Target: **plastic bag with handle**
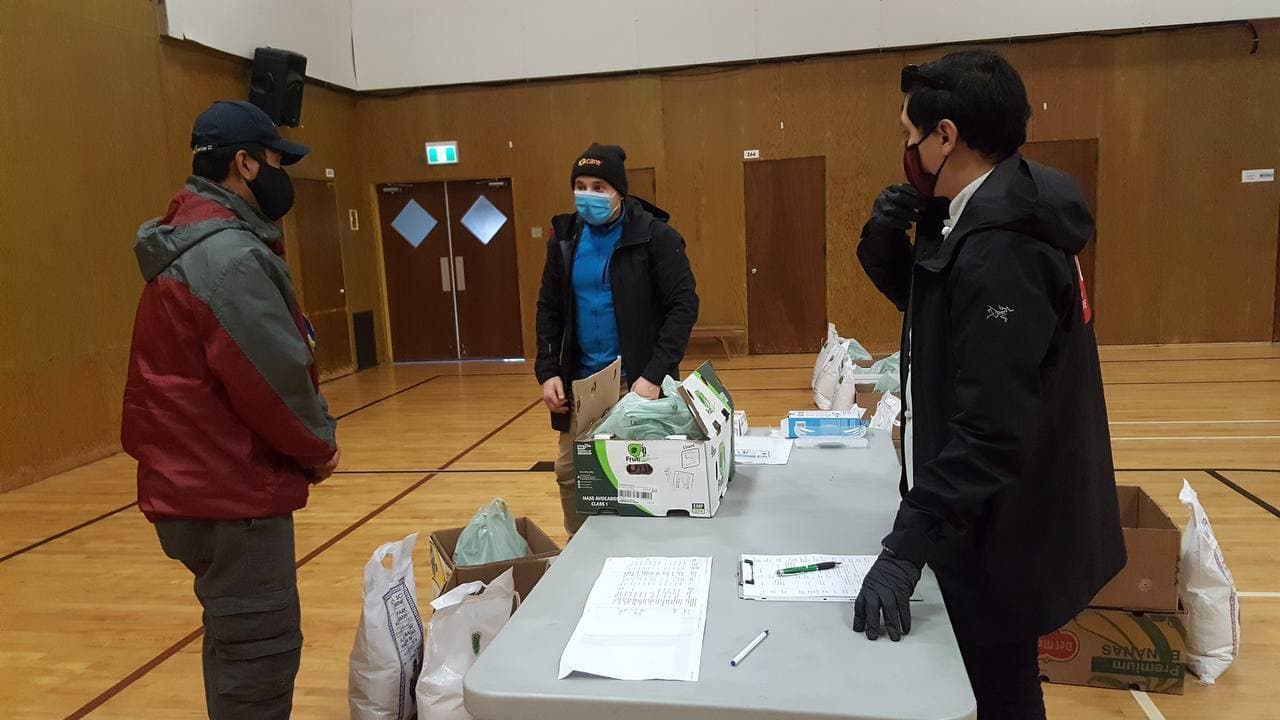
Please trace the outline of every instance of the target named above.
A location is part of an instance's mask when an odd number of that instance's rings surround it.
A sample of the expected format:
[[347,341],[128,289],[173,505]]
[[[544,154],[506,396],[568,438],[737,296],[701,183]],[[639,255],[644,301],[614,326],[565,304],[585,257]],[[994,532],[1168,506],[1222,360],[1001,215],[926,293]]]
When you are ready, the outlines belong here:
[[466,674],[479,656],[504,626],[513,612],[513,602],[518,600],[514,585],[513,570],[509,569],[486,586],[478,581],[462,585],[442,595],[431,603],[434,612],[430,620],[424,664],[417,688],[419,716],[422,720],[471,720],[463,705],[464,678]]
[[656,400],[649,400],[634,393],[629,393],[618,402],[605,420],[597,428],[596,433],[606,433],[623,440],[657,440],[673,435],[682,435],[692,440],[705,440],[706,438],[685,401],[679,395],[680,384],[670,377],[665,377],[663,383],[663,397]]
[[1182,536],[1180,559],[1181,600],[1188,613],[1187,643],[1188,655],[1188,668],[1203,684],[1213,684],[1238,656],[1240,639],[1240,622],[1237,590],[1206,514],[1190,484],[1185,480],[1178,498],[1191,514]]
[[841,341],[836,327],[834,323],[828,323],[826,339],[818,354],[811,380],[811,388],[816,388],[819,377],[833,353]]
[[454,553],[455,564],[459,566],[473,566],[510,560],[527,556],[531,551],[526,539],[519,534],[513,515],[502,498],[496,498],[477,512],[459,536]]
[[387,543],[378,548],[366,565],[364,575],[364,604],[350,657],[349,672],[349,707],[351,720],[409,720],[416,717],[414,686],[421,668],[423,647],[423,624],[418,610],[412,556],[418,533],[412,533],[400,541]]
[[901,389],[900,352],[896,352],[875,363],[870,367],[870,372],[881,374],[882,378],[875,386],[874,391],[879,392],[887,392],[898,393]]

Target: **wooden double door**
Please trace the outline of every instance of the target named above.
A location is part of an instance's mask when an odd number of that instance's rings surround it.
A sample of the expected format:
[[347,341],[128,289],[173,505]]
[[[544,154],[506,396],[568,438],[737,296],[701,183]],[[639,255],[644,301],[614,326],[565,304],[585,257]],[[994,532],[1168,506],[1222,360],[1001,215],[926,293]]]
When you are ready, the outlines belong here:
[[398,362],[519,357],[523,356],[512,188],[508,179],[379,185],[379,210],[393,359]]

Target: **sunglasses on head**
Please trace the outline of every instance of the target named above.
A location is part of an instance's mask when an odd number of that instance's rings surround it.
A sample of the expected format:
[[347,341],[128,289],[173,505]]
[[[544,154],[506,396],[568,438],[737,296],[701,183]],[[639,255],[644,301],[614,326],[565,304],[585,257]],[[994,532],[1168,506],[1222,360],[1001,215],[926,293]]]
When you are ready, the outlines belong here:
[[902,67],[900,78],[900,89],[903,94],[908,93],[913,89],[921,86],[939,90],[948,90],[947,84],[942,79],[929,78],[921,73],[921,66],[917,64],[910,64]]

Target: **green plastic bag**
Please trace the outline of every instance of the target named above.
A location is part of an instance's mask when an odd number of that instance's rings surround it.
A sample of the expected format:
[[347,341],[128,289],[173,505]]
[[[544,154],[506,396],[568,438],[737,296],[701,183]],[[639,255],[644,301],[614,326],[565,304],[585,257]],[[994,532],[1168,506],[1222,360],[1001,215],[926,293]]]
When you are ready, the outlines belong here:
[[515,559],[532,554],[527,542],[518,532],[514,519],[503,498],[495,498],[475,515],[460,535],[454,553],[454,563],[459,566],[473,566]]
[[874,387],[874,392],[886,392],[899,393],[901,388],[900,376],[900,352],[895,353],[875,363],[869,368],[870,372],[882,374],[882,378]]
[[657,400],[648,400],[630,392],[620,400],[596,432],[611,434],[616,438],[626,440],[657,440],[673,435],[683,435],[692,440],[706,440],[705,436],[696,422],[692,413],[678,393],[680,384],[668,376],[663,382],[664,397]]
[[846,351],[849,359],[855,363],[870,361],[873,359],[871,354],[855,339],[847,338],[842,339],[847,345]]

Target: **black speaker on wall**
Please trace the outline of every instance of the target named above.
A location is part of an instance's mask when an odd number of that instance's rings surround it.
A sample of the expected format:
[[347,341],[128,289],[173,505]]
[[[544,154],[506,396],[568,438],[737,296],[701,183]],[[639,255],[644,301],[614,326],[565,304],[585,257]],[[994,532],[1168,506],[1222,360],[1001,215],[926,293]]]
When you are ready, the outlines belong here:
[[300,122],[307,59],[303,55],[285,50],[270,48],[256,48],[254,56],[251,78],[249,101],[260,108],[279,126],[297,127]]

